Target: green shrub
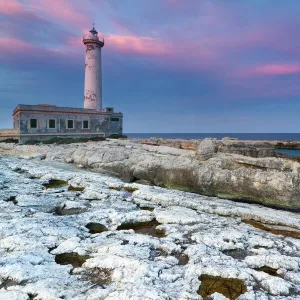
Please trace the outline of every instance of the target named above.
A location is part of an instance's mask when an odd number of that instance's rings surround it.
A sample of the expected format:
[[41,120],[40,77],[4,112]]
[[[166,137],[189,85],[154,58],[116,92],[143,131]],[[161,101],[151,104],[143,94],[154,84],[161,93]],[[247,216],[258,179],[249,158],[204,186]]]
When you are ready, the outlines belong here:
[[18,143],[18,139],[8,138],[4,140],[0,140],[0,142],[7,143]]
[[125,139],[129,138],[125,135],[119,134],[112,134],[108,136],[108,138],[115,139],[122,139],[120,138]]
[[46,144],[62,144],[81,143],[85,143],[91,141],[103,141],[106,139],[103,137],[101,137],[97,136],[99,137],[85,138],[72,138],[68,137],[64,138],[59,137],[55,137],[45,140],[29,140],[25,142],[23,143],[27,145]]
[[35,145],[40,143],[40,141],[36,140],[28,140],[26,141],[22,144],[29,145]]

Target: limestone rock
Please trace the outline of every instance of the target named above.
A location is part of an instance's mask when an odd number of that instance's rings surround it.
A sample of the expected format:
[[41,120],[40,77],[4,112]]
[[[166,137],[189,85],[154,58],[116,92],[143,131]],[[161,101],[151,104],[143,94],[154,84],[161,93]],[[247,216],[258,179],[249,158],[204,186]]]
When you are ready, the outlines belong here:
[[252,157],[273,157],[275,156],[273,151],[272,148],[268,147],[257,147],[246,145],[248,144],[243,142],[231,143],[224,143],[224,141],[221,142],[218,147],[218,152],[225,153],[230,153],[235,154]]
[[212,139],[206,138],[203,140],[202,140],[198,147],[196,151],[196,155],[199,160],[203,160],[204,161],[212,157],[216,150],[217,149],[216,140]]
[[[79,169],[67,164],[50,161],[28,160],[0,155],[0,179],[4,185],[0,190],[1,225],[0,246],[0,299],[63,299],[67,300],[96,299],[200,299],[199,288],[204,287],[204,280],[199,279],[203,275],[220,280],[219,288],[211,284],[208,289],[212,299],[224,300],[227,294],[224,290],[232,280],[240,282],[247,288],[240,291],[238,299],[299,299],[300,283],[299,263],[300,235],[291,237],[284,232],[300,230],[300,214],[267,208],[257,205],[229,201],[176,190],[134,183],[126,184],[119,179],[98,173]],[[120,156],[111,155],[110,159],[101,166],[107,168],[113,164],[126,167],[143,163],[148,170],[155,162],[157,167],[154,171],[160,176],[169,175],[168,180],[183,180],[183,176],[175,178],[176,169],[193,166],[191,178],[197,179],[200,173],[208,181],[215,182],[221,171],[231,172],[243,169],[254,172],[252,176],[262,177],[261,172],[265,172],[271,179],[275,178],[267,168],[275,168],[278,173],[298,174],[300,164],[275,158],[259,159],[234,155],[219,155],[201,164],[188,151],[185,155],[177,151],[161,152],[148,151],[140,145],[132,148],[133,154],[123,161],[117,160]],[[92,202],[87,193],[79,194],[65,189],[58,192],[55,188],[43,189],[43,182],[51,178],[71,182],[99,195],[106,194],[107,198]],[[96,143],[81,148],[83,160],[92,150],[100,165],[102,154],[108,151],[123,151],[123,144],[109,144],[101,149]],[[43,210],[47,202],[52,205],[58,202],[66,209],[81,209],[75,214],[54,214]],[[60,148],[47,148],[52,157],[58,150],[60,159],[66,159],[75,150],[73,146],[64,150]],[[130,198],[123,198],[123,190],[109,189],[122,187],[136,189]],[[251,225],[252,219],[274,228],[271,232]],[[90,232],[90,224],[102,225],[108,231]],[[6,202],[7,196],[14,194],[18,203]],[[122,224],[131,224],[132,228],[124,230],[117,229]],[[259,166],[258,173],[253,169],[239,164]],[[142,210],[141,206],[152,207],[154,211]],[[153,227],[148,227],[151,220],[155,221]],[[209,177],[204,176],[210,170]]]
[[[25,156],[46,153],[46,160],[53,159],[66,162],[71,158],[76,165],[82,165],[86,168],[120,177],[126,181],[135,182],[141,180],[145,180],[150,184],[224,198],[250,201],[280,208],[300,209],[300,164],[292,160],[274,157],[256,157],[260,152],[253,153],[248,149],[244,154],[248,156],[232,153],[222,152],[222,147],[228,147],[231,152],[238,148],[237,153],[249,144],[239,141],[233,141],[237,146],[232,146],[232,141],[228,142],[205,139],[198,148],[197,152],[164,146],[147,145],[129,141],[107,141],[99,143],[91,143],[72,145],[49,145],[29,146],[11,145],[7,146],[0,143],[0,149],[6,153],[11,153]],[[84,192],[86,199],[106,200],[109,196],[105,190],[100,192],[88,185]],[[255,151],[261,151],[266,145],[261,141]],[[215,153],[217,148],[219,152]]]

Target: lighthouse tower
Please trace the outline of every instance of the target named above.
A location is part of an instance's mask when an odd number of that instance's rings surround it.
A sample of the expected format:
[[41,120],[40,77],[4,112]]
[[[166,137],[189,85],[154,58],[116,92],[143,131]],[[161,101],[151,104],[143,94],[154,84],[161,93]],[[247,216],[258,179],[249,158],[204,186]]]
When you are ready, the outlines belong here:
[[85,68],[85,76],[84,99],[84,109],[93,109],[98,111],[102,110],[102,85],[101,62],[101,49],[104,45],[104,39],[98,36],[98,33],[93,26],[93,29],[87,34],[83,36],[83,42],[86,47]]

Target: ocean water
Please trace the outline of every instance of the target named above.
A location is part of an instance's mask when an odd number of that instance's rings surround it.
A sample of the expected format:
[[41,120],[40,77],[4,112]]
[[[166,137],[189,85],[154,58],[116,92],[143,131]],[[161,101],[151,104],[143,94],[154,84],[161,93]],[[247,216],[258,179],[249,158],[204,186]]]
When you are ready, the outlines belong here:
[[228,137],[237,138],[241,140],[275,140],[296,141],[300,141],[300,133],[125,133],[128,137],[145,139],[152,137],[157,137],[171,139],[201,139],[209,137],[220,139],[224,137]]
[[274,151],[285,154],[291,156],[300,156],[300,149],[278,149],[274,150]]

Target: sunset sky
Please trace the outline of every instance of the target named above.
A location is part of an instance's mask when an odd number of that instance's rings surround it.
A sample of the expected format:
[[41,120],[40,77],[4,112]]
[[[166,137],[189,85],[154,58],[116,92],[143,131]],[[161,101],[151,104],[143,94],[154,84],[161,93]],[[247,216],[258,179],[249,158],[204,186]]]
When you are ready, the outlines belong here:
[[124,113],[124,132],[300,132],[300,0],[61,0],[0,0],[0,128],[12,127],[12,110],[19,104],[55,104],[60,106],[83,107],[84,69],[85,48],[82,42],[82,35],[90,30],[94,21],[96,29],[104,35],[106,43],[102,53],[103,91],[103,106],[111,106]]

